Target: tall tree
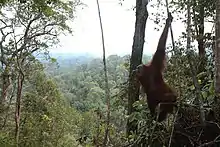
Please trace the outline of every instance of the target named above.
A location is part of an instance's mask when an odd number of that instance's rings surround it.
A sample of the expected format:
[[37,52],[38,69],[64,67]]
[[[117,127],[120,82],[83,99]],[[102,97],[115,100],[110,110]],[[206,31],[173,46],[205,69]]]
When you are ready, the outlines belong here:
[[15,137],[16,145],[19,146],[19,140],[21,109],[23,93],[23,85],[33,70],[31,66],[36,60],[33,54],[39,51],[47,51],[47,49],[58,42],[58,36],[66,31],[71,33],[71,29],[66,23],[67,20],[71,20],[73,17],[73,12],[75,7],[78,3],[74,3],[73,1],[69,1],[63,2],[58,0],[56,3],[50,3],[50,5],[45,5],[42,7],[38,7],[34,0],[30,0],[30,1],[23,3],[16,1],[11,1],[4,5],[2,9],[0,24],[1,24],[0,31],[2,39],[0,42],[0,46],[1,56],[0,60],[2,65],[2,72],[1,76],[3,80],[2,87],[2,96],[1,100],[7,102],[7,95],[9,83],[10,80],[17,84],[14,88],[17,93],[15,96],[11,96],[16,103],[15,110]]
[[105,147],[107,145],[108,135],[109,137],[109,132],[110,116],[110,91],[108,81],[107,68],[106,63],[105,46],[104,37],[104,33],[103,29],[101,16],[100,12],[99,1],[97,0],[97,5],[99,17],[100,23],[101,33],[102,39],[103,55],[103,62],[104,68],[105,84],[105,92],[107,104],[107,116],[106,125],[104,138],[103,145]]
[[196,36],[196,39],[198,43],[198,46],[199,54],[201,57],[205,55],[204,40],[204,26],[205,10],[205,1],[201,0],[203,1],[199,0],[200,1],[193,0],[193,12],[194,24]]
[[[130,67],[129,80],[128,99],[128,115],[132,114],[135,110],[133,106],[133,103],[138,100],[139,96],[139,87],[137,83],[136,82],[135,77],[133,74],[133,70],[140,64],[141,64],[143,52],[143,48],[145,40],[144,41],[145,35],[146,22],[148,17],[148,13],[147,8],[148,0],[136,0],[136,14],[135,31],[133,41],[132,52],[130,60]],[[129,135],[133,130],[133,132],[136,131],[136,122],[131,122],[129,118],[128,120],[127,125],[127,135]]]
[[[191,19],[192,17],[191,26],[191,37],[192,35],[191,39],[192,41],[196,40],[198,44],[198,52],[201,59],[197,70],[196,72],[199,73],[205,70],[206,60],[205,56],[206,54],[206,42],[207,40],[204,27],[205,27],[205,22],[213,22],[213,15],[215,14],[214,9],[215,11],[215,1],[217,0],[191,0],[189,3],[190,7],[192,7],[192,13],[190,13]],[[170,3],[172,3],[178,7],[184,12],[188,11],[187,10],[187,4],[189,2],[185,1],[174,0]]]
[[215,90],[217,94],[220,94],[220,0],[217,0],[216,3],[216,26],[215,24],[216,30],[216,36],[215,34],[216,38],[215,51],[215,62],[216,70],[215,77],[216,75],[215,80]]

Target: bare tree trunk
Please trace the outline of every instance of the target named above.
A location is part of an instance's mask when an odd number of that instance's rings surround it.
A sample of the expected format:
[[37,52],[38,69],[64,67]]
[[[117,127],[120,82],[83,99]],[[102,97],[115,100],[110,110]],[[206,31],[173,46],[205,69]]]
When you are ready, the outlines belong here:
[[187,49],[188,51],[191,47],[191,26],[190,28],[191,24],[191,19],[190,4],[190,0],[188,0],[187,3]]
[[[204,41],[203,36],[204,38],[204,15],[205,13],[204,8],[204,4],[201,0],[201,3],[199,3],[199,6],[196,2],[196,0],[193,0],[193,17],[194,25],[196,33],[198,45],[199,54],[200,56],[204,56],[205,54]],[[196,9],[198,9],[197,7],[199,7],[199,12],[198,11],[199,15],[197,17],[196,13]]]
[[[135,111],[133,107],[133,103],[138,100],[139,96],[139,87],[137,83],[133,74],[133,70],[142,62],[143,48],[144,44],[145,32],[146,23],[148,16],[147,8],[148,0],[136,0],[136,14],[135,31],[133,41],[132,52],[130,62],[129,84],[128,95],[128,115],[132,114]],[[128,118],[127,127],[127,135],[128,135],[133,131],[134,133],[137,129],[137,127],[136,122],[130,122]]]
[[198,29],[199,27],[199,32],[197,42],[198,40],[198,45],[199,53],[200,61],[198,69],[198,73],[204,72],[205,71],[206,63],[207,63],[206,58],[205,46],[203,45],[205,44],[204,39],[204,19],[205,15],[204,2],[200,2],[203,4],[200,4],[199,19],[199,24]]
[[107,105],[107,116],[105,133],[103,142],[103,146],[105,147],[107,144],[108,139],[109,135],[109,131],[110,117],[110,90],[108,85],[108,81],[107,68],[106,64],[105,49],[104,35],[104,31],[103,30],[101,16],[100,12],[99,1],[97,0],[98,16],[99,14],[100,25],[102,37],[102,41],[103,53],[103,63],[104,67],[105,83],[105,90]]
[[215,53],[215,67],[216,65],[215,69],[216,67],[215,77],[216,75],[215,80],[215,90],[216,94],[220,94],[220,0],[217,0],[216,3],[216,28],[215,32],[216,32],[215,38],[216,38],[215,50],[214,55]]
[[204,8],[204,4],[201,4],[200,6],[199,21],[199,27],[198,25],[199,31],[197,32],[199,32],[198,36],[198,40],[196,41],[198,41],[198,45],[199,53],[200,57],[204,57],[205,55],[204,41],[203,37],[204,39],[204,15],[205,11]]
[[16,103],[15,118],[16,127],[15,128],[15,136],[16,146],[18,147],[19,145],[19,141],[20,127],[20,123],[21,107],[21,99],[23,86],[24,78],[23,74],[19,73],[18,75],[17,84],[17,94]]
[[[190,58],[188,54],[188,61],[190,66],[191,72],[192,77],[195,88],[196,88],[197,98],[196,100],[200,107],[200,121],[204,126],[205,120],[205,115],[203,105],[202,99],[202,94],[200,90],[200,86],[197,79],[196,75],[196,71],[194,66],[193,66]],[[190,0],[188,0],[187,3],[187,50],[189,51],[191,47],[191,17]],[[203,31],[204,33],[204,29],[203,27]],[[202,41],[203,43],[203,38]],[[202,54],[201,56],[203,56]]]
[[[204,42],[204,25],[205,9],[205,4],[202,0],[198,2],[198,5],[196,1],[197,0],[193,0],[193,17],[194,25],[196,33],[196,39],[198,43],[198,48],[200,60],[199,65],[196,72],[199,73],[205,71],[205,67],[207,62],[206,60]],[[198,11],[195,10],[199,9],[198,10]],[[197,12],[198,14],[198,15],[196,14]]]

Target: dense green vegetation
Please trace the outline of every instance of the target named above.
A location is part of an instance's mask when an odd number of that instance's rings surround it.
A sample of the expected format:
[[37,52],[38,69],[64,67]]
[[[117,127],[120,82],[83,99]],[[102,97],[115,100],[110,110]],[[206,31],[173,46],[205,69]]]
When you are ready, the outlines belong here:
[[[104,96],[105,95],[104,90],[103,66],[101,58],[87,57],[82,56],[80,57],[71,56],[69,57],[55,60],[43,60],[41,59],[42,63],[36,61],[36,65],[32,65],[38,67],[35,71],[35,73],[29,76],[24,89],[22,104],[22,111],[20,129],[20,136],[21,140],[19,144],[22,146],[77,146],[80,139],[86,143],[91,144],[95,141],[96,144],[101,144],[104,131],[106,107]],[[115,145],[120,144],[120,138],[125,135],[126,114],[125,105],[126,99],[120,94],[127,94],[123,91],[125,90],[128,76],[129,56],[125,56],[121,57],[116,55],[112,55],[107,58],[107,62],[109,78],[109,85],[111,89],[112,116],[111,119],[111,132]],[[4,124],[2,124],[1,140],[1,144],[13,146],[13,135],[14,129],[8,129],[13,127],[13,109],[11,109],[9,113],[8,108],[3,111],[1,120],[4,120]],[[146,56],[145,55],[144,60],[149,60],[150,57]]]
[[[111,55],[107,57],[107,63],[108,85],[110,89],[110,104],[108,109],[106,95],[106,81],[103,68],[103,59],[90,56],[81,56],[69,55],[65,57],[50,54],[47,50],[52,48],[59,43],[59,35],[66,33],[72,33],[72,29],[68,22],[73,21],[77,14],[75,9],[82,6],[83,1],[75,0],[71,1],[65,0],[50,0],[46,1],[40,0],[2,0],[0,4],[1,11],[0,16],[0,100],[0,147],[61,147],[94,146],[98,147],[103,145],[116,147],[125,146],[175,146],[196,146],[213,145],[219,143],[220,126],[219,96],[220,90],[220,76],[219,57],[220,45],[213,45],[218,43],[220,24],[220,1],[200,0],[186,1],[174,0],[169,3],[174,14],[188,13],[187,18],[179,18],[189,27],[176,41],[174,51],[171,46],[167,45],[168,56],[163,78],[177,92],[178,98],[176,115],[170,114],[165,122],[159,123],[153,120],[149,112],[146,96],[143,90],[139,90],[139,84],[134,85],[137,89],[131,90],[129,86],[132,81],[133,68],[140,62],[146,63],[150,61],[150,56],[142,55],[144,40],[143,32],[136,30],[145,30],[145,24],[148,17],[147,8],[148,2],[144,4],[142,0],[137,0],[136,7],[137,13],[133,51],[130,55],[119,56]],[[164,3],[155,1],[148,4],[157,11],[149,17],[156,22],[156,27],[161,24],[165,14],[163,9]],[[215,25],[217,31],[204,32],[204,28]],[[104,143],[106,130],[109,130],[106,143]],[[126,132],[131,125],[133,132]],[[110,111],[110,118],[106,117]]]
[[[45,64],[48,75],[54,79],[58,85],[60,90],[72,108],[76,109],[83,117],[83,126],[81,126],[80,133],[78,137],[82,137],[86,136],[88,141],[89,140],[91,144],[91,140],[95,141],[95,144],[102,144],[102,137],[104,133],[105,120],[106,108],[106,104],[104,86],[104,77],[102,59],[100,58],[86,57],[86,62],[83,56],[75,59],[74,57],[67,59],[63,59],[59,62],[53,63],[49,63]],[[120,138],[125,135],[126,113],[126,92],[128,75],[129,55],[121,57],[116,55],[112,55],[107,58],[108,73],[110,92],[111,90],[111,106],[112,104],[111,113],[111,134],[112,140],[115,145],[120,145]],[[151,57],[145,56],[143,60],[147,61]],[[91,124],[90,119],[94,120]],[[78,61],[77,64],[73,61]]]

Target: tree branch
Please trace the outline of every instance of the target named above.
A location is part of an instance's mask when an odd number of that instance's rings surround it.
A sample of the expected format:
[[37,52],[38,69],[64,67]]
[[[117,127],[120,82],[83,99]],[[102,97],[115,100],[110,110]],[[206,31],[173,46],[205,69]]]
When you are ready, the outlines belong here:
[[24,43],[26,41],[28,34],[29,31],[31,27],[31,24],[36,20],[40,18],[41,14],[39,14],[29,22],[26,28],[26,30],[24,36]]
[[220,134],[219,136],[217,136],[214,140],[203,144],[198,147],[203,147],[212,145],[216,143],[219,143],[220,141],[220,140],[217,140],[220,138]]

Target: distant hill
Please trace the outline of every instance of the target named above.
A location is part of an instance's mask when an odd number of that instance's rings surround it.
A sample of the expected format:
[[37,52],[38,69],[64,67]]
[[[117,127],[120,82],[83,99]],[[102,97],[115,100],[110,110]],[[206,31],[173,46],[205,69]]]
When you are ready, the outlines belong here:
[[[63,68],[67,68],[79,65],[86,64],[87,64],[95,59],[103,60],[102,59],[102,57],[98,57],[88,53],[57,53],[51,52],[49,53],[50,57],[51,57],[56,59],[59,66]],[[143,63],[147,63],[151,58],[151,56],[147,55],[143,55]],[[47,60],[45,63],[45,59],[44,55],[40,55],[42,56],[37,56],[38,59],[43,63],[48,64]],[[124,56],[116,55],[111,55],[106,58],[115,58],[117,57],[122,58],[127,56],[129,59],[129,55],[122,55]]]
[[50,56],[57,59],[57,62],[60,63],[58,64],[63,66],[68,65],[73,65],[84,64],[89,62],[93,59],[96,58],[92,55],[87,53],[83,54],[66,53],[65,53],[50,53]]
[[68,59],[74,57],[96,57],[94,55],[87,53],[56,53],[50,52],[50,55],[54,57],[55,58],[63,58]]
[[[59,65],[60,66],[64,67],[68,66],[68,67],[82,64],[86,64],[95,58],[96,57],[92,55],[87,53],[82,54],[68,53],[49,53],[49,55],[51,58],[55,58],[57,62]],[[36,57],[39,60],[44,64],[48,64],[48,62],[45,55],[42,52],[41,54],[37,54]]]

